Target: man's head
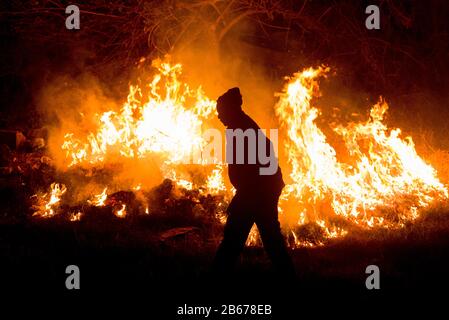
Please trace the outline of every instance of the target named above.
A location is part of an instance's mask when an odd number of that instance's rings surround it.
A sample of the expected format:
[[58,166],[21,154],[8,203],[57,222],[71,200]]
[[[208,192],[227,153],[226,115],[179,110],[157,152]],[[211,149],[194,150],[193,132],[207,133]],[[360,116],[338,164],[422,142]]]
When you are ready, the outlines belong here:
[[235,86],[235,88],[230,89],[224,94],[217,99],[217,107],[218,117],[223,124],[228,127],[232,125],[240,116],[243,113],[242,108],[242,97],[239,88]]

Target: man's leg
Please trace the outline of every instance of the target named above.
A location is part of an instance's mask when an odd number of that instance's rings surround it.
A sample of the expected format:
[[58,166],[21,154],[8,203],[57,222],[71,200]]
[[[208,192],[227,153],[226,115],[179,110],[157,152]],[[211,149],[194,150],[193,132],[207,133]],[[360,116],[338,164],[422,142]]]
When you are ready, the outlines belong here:
[[265,197],[264,201],[261,201],[260,205],[258,205],[258,211],[256,215],[256,223],[266,251],[272,262],[277,273],[287,278],[295,278],[295,269],[292,261],[289,255],[287,247],[283,236],[281,232],[280,224],[278,220],[278,210],[277,208],[278,198],[272,199],[269,197]]
[[226,273],[231,271],[236,261],[244,247],[247,237],[254,222],[253,214],[247,211],[244,198],[237,194],[232,200],[228,210],[228,216],[224,231],[224,237],[217,251],[213,264],[213,271],[216,273]]

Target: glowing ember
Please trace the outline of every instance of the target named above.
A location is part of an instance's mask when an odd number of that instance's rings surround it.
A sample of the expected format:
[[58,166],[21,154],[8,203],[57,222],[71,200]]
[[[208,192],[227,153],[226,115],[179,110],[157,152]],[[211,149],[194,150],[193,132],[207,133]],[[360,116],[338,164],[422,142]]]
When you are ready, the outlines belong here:
[[69,219],[72,222],[79,221],[81,220],[82,212],[79,212],[79,211],[75,213],[72,213]]
[[96,195],[95,195],[93,200],[88,200],[87,202],[92,205],[99,207],[101,207],[105,205],[105,202],[107,198],[107,186],[100,194]]
[[33,214],[33,216],[47,217],[51,217],[56,214],[56,210],[59,206],[61,200],[61,196],[67,191],[66,185],[56,183],[52,183],[50,187],[50,193],[46,193],[40,196],[36,195],[33,197],[37,197],[37,204],[32,207],[36,210]]
[[124,218],[126,215],[126,205],[124,204],[122,204],[120,209],[114,211],[114,213],[117,217],[122,218]]
[[247,238],[245,245],[248,246],[257,246],[259,243],[260,236],[257,228],[256,225],[253,225]]
[[220,166],[218,168],[213,170],[211,174],[208,178],[206,184],[207,191],[211,194],[217,194],[221,192],[225,192],[226,190],[223,177],[223,168],[224,167]]

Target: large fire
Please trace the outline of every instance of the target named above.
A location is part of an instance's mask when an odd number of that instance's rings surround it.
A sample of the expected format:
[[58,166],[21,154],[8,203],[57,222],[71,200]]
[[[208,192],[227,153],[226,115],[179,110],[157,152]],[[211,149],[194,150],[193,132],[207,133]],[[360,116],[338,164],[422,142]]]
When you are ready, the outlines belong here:
[[143,158],[150,154],[159,154],[163,156],[166,164],[178,163],[190,157],[193,149],[202,147],[202,127],[204,120],[211,116],[215,109],[215,102],[207,98],[199,87],[195,92],[185,84],[179,81],[178,77],[181,73],[181,64],[172,65],[158,60],[153,62],[159,73],[155,75],[149,86],[148,96],[143,95],[142,88],[131,86],[127,101],[119,112],[109,111],[98,115],[98,128],[84,137],[80,138],[71,133],[67,133],[62,148],[66,153],[69,166],[88,164],[93,165],[97,163],[106,161],[108,157],[114,154],[130,158]]
[[[321,67],[307,69],[292,76],[279,96],[275,109],[280,122],[280,128],[286,135],[284,145],[289,168],[283,168],[284,175],[289,179],[280,200],[281,221],[285,230],[293,239],[293,245],[311,245],[321,243],[301,239],[300,227],[313,224],[322,230],[325,238],[335,238],[346,234],[348,223],[363,228],[384,227],[389,228],[398,227],[418,217],[420,210],[427,207],[435,201],[448,198],[448,188],[438,180],[436,171],[419,156],[410,137],[402,138],[400,129],[389,130],[382,121],[388,106],[382,98],[371,110],[369,119],[363,122],[333,127],[334,132],[340,136],[347,150],[350,160],[346,163],[337,160],[337,153],[315,122],[321,111],[312,105],[313,97],[319,94],[318,77],[323,76],[329,69]],[[230,195],[235,191],[225,185],[226,168],[219,158],[211,162],[199,162],[198,166],[209,167],[206,177],[200,181],[185,175],[179,165],[207,143],[202,135],[215,113],[215,102],[207,97],[200,88],[194,90],[179,80],[182,66],[157,60],[152,65],[158,70],[148,88],[131,87],[127,101],[119,112],[109,111],[97,115],[97,128],[82,136],[66,131],[61,149],[65,152],[66,168],[92,167],[118,159],[145,159],[156,156],[161,162],[160,167],[163,177],[173,180],[180,188],[200,190],[204,194],[217,194]],[[67,188],[58,184],[52,184],[50,193],[38,196],[39,202],[35,214],[46,217],[54,215]],[[99,192],[85,200],[88,204],[99,207],[104,206],[108,197],[109,185],[104,185]],[[113,209],[116,216],[125,218],[127,211],[126,204],[120,203]],[[81,218],[83,212],[76,212],[70,220],[76,221]],[[146,186],[140,185],[128,188],[137,192]],[[255,228],[248,239],[255,241]]]

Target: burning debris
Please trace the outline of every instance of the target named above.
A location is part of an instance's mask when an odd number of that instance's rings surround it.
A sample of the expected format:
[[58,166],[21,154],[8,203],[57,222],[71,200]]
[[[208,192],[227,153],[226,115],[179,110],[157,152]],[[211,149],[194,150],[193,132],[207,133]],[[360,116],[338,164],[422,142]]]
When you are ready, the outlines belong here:
[[43,218],[52,217],[57,213],[56,211],[59,207],[62,194],[66,193],[67,189],[65,185],[57,183],[52,183],[50,187],[50,191],[41,195],[34,195],[37,199],[37,204],[32,207],[35,211],[33,215],[37,215],[43,217]]
[[88,203],[98,207],[101,207],[105,205],[105,202],[107,198],[107,193],[106,193],[108,188],[106,186],[103,191],[99,194],[98,195],[94,195],[93,200],[88,200]]

